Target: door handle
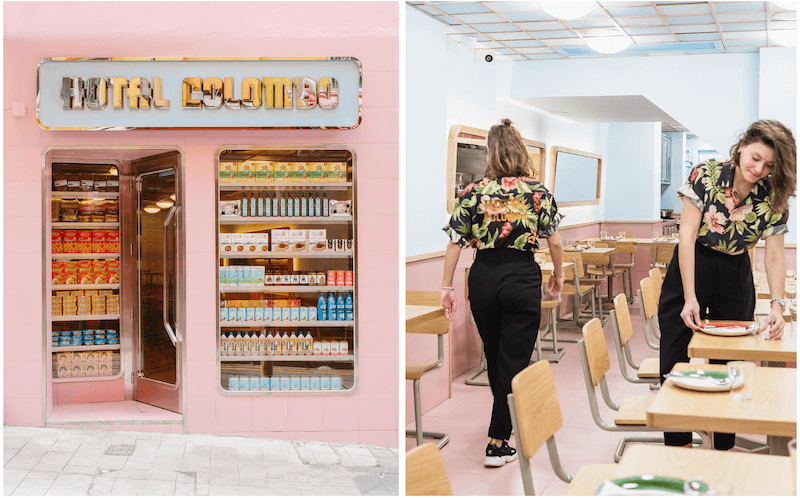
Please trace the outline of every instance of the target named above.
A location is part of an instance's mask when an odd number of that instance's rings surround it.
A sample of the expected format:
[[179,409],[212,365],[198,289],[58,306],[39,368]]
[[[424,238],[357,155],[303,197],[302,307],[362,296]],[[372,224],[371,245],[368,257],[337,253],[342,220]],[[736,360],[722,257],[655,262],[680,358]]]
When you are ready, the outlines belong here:
[[[167,307],[169,303],[167,293],[168,286],[167,277],[167,228],[170,224],[173,217],[179,208],[178,206],[173,206],[171,209],[164,222],[163,249],[163,277],[162,281],[163,293],[163,303],[162,307],[163,313],[163,321],[164,327],[173,345],[177,347],[177,338],[173,329],[169,323],[168,318]],[[176,244],[176,256],[177,254],[177,242]]]

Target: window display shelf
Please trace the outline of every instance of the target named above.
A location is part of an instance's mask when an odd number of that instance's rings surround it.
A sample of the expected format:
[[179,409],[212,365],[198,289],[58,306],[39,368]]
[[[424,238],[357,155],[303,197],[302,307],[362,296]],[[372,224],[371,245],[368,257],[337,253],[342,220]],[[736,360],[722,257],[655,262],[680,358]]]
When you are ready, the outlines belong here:
[[120,344],[111,344],[109,345],[80,346],[52,346],[52,352],[60,352],[71,351],[75,352],[88,351],[113,350],[120,350]]
[[59,378],[55,377],[52,379],[52,383],[86,382],[87,381],[103,381],[116,380],[122,377],[122,373],[112,376],[93,376],[75,377]]
[[92,284],[76,285],[52,285],[51,288],[53,291],[64,290],[112,290],[121,288],[119,283],[113,283],[111,284]]
[[119,198],[119,192],[94,192],[96,191],[88,192],[64,191],[51,191],[51,197],[55,199],[96,199]]
[[255,327],[285,327],[298,328],[319,327],[346,328],[354,326],[354,321],[319,321],[315,320],[297,321],[282,321],[220,321],[220,328],[223,329]]
[[237,216],[231,217],[220,217],[219,221],[220,225],[248,225],[279,224],[315,225],[320,224],[347,224],[352,223],[353,219],[350,214],[345,216],[336,216],[304,217],[300,216],[294,217],[241,217]]
[[120,253],[58,253],[52,254],[52,259],[57,260],[68,260],[99,259],[110,259],[119,258]]
[[63,322],[86,321],[114,320],[118,320],[120,318],[120,314],[105,314],[103,315],[70,315],[52,316],[51,320],[54,322]]
[[288,285],[251,285],[247,286],[243,285],[219,285],[220,293],[238,293],[261,292],[281,292],[304,293],[308,293],[312,294],[342,291],[351,291],[355,288],[352,286],[336,286]]
[[220,356],[221,362],[242,362],[253,361],[276,362],[317,362],[321,363],[334,362],[354,362],[355,355],[279,355],[277,356],[269,355],[267,356]]
[[252,259],[256,258],[263,259],[282,259],[305,258],[353,258],[353,251],[331,251],[309,252],[291,252],[287,251],[283,252],[274,251],[258,252],[220,251],[219,258],[241,258]]
[[219,185],[219,191],[230,191],[251,190],[255,189],[264,190],[291,190],[306,189],[311,190],[315,189],[322,190],[350,190],[353,186],[353,182],[240,182],[232,183],[221,182]]
[[98,229],[119,228],[119,222],[51,222],[51,228],[56,229]]

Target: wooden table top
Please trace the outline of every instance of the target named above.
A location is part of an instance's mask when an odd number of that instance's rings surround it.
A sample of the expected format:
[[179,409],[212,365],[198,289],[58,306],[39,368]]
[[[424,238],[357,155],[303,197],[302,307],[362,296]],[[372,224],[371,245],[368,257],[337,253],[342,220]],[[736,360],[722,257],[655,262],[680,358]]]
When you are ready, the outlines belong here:
[[635,444],[627,447],[616,469],[612,474],[612,478],[630,477],[647,474],[684,479],[699,477],[713,488],[723,483],[728,483],[732,488],[732,494],[738,496],[759,496],[792,495],[791,462],[790,457],[747,453],[741,452],[694,449],[646,444]]
[[406,323],[407,327],[414,326],[429,320],[445,315],[445,309],[440,306],[410,305],[406,305]]
[[[763,298],[765,299],[757,299],[755,308],[754,315],[767,315],[771,313],[771,304],[769,299]],[[783,316],[788,325],[789,319],[791,318],[791,314],[788,309],[783,312]]]
[[[735,360],[785,362],[795,362],[797,357],[797,344],[796,333],[791,330],[791,326],[788,323],[784,330],[784,336],[779,340],[762,340],[753,335],[730,337],[715,336],[700,332],[695,332],[688,346],[688,357],[693,358],[728,360]],[[711,319],[708,323],[715,323]]]
[[[756,367],[754,395],[751,401],[735,401],[729,391],[717,392],[698,392],[684,389],[675,385],[671,379],[666,379],[646,413],[648,426],[677,430],[754,434],[795,437],[797,416],[796,406],[797,394],[796,369],[782,368]],[[678,363],[672,371],[679,371],[697,369],[727,371],[726,365],[706,365]]]

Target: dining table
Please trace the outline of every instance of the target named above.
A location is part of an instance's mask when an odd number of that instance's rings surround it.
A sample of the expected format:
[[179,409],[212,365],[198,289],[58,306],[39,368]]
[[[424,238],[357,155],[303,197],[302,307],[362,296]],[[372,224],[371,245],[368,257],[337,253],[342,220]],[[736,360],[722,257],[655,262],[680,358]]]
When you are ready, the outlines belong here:
[[[794,495],[791,473],[796,471],[792,466],[791,458],[784,456],[766,455],[741,452],[729,452],[645,444],[635,444],[627,447],[616,467],[610,475],[608,479],[618,479],[645,476],[669,477],[682,480],[699,479],[715,490],[717,495],[724,494],[739,496],[775,496]],[[598,477],[597,482],[587,482],[567,488],[566,495],[595,495],[598,487],[603,484],[604,479]]]
[[[709,360],[740,360],[769,363],[765,366],[784,366],[788,362],[796,362],[797,356],[797,341],[796,332],[787,324],[782,338],[778,340],[760,339],[757,335],[725,336],[714,335],[700,331],[694,332],[688,346],[688,358],[699,358]],[[745,321],[739,322],[733,321],[706,320],[703,322],[708,324],[723,323],[735,323],[746,325],[753,323]]]
[[[671,378],[667,378],[646,411],[646,422],[648,426],[681,431],[690,431],[710,433],[717,432],[766,435],[771,454],[788,454],[785,446],[789,438],[796,437],[797,405],[797,388],[796,369],[756,366],[752,399],[748,401],[737,401],[730,391],[712,392],[699,392],[678,387]],[[727,365],[677,363],[672,372],[701,369],[727,372]]]

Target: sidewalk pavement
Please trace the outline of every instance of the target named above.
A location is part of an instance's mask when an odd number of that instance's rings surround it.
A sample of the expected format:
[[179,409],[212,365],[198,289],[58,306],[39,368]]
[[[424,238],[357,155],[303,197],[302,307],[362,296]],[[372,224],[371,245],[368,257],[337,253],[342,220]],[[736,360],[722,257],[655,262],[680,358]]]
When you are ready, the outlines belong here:
[[202,495],[399,495],[398,450],[371,446],[204,435],[9,426],[4,426],[4,495],[144,495],[167,496]]

